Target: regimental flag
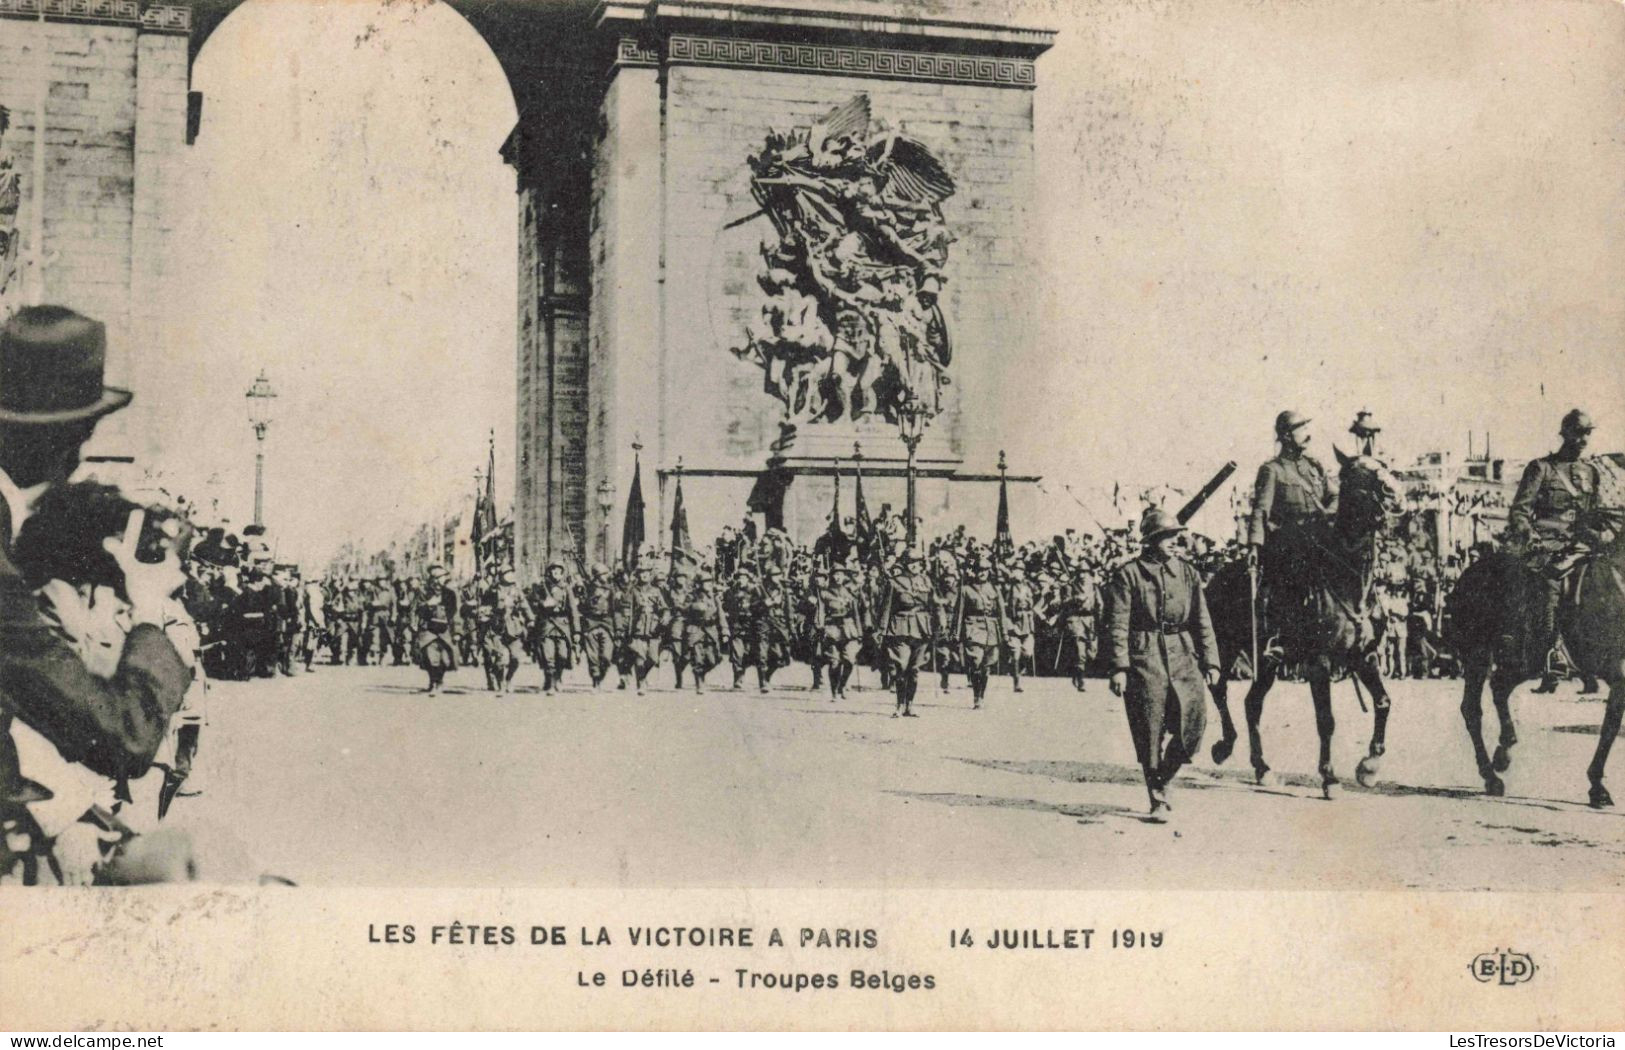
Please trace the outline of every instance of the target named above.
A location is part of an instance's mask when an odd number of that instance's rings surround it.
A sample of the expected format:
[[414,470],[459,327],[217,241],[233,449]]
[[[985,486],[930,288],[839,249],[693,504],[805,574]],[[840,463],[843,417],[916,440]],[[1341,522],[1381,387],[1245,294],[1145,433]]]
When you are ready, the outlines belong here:
[[1007,481],[1001,474],[994,543],[995,553],[1002,555],[1007,555],[1015,551],[1010,525]]
[[689,561],[693,561],[693,553],[686,510],[681,485],[681,475],[676,480],[673,510],[670,528],[671,532],[670,549],[673,569],[680,559]]
[[854,539],[859,549],[860,556],[867,560],[878,560],[874,550],[875,542],[874,530],[863,492],[861,462],[857,464],[855,476],[855,509],[854,516],[855,534]]
[[640,553],[645,541],[645,506],[641,486],[641,468],[639,458],[635,452],[634,475],[628,495],[623,526],[622,551],[622,565],[629,570],[637,568]]
[[837,463],[834,473],[834,493],[828,526],[823,534],[815,544],[814,555],[828,567],[845,561],[853,544],[846,535],[842,526],[840,500],[841,474]]
[[484,545],[497,532],[497,518],[495,504],[494,481],[495,466],[494,455],[494,431],[488,447],[488,463],[485,475],[483,492],[477,493],[470,537],[477,572],[484,562]]

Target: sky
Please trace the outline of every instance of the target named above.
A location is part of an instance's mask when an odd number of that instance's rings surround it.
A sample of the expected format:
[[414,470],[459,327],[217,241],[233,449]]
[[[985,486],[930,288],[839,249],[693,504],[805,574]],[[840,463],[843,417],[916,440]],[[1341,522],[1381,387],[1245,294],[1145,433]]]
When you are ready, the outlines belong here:
[[196,387],[223,391],[221,411],[168,419],[164,441],[193,477],[174,482],[179,490],[219,499],[220,512],[239,525],[251,521],[254,441],[241,396],[263,367],[279,396],[266,444],[266,512],[284,556],[321,562],[346,539],[381,545],[475,488],[473,473],[487,463],[489,434],[495,432],[500,502],[512,500],[516,222],[514,177],[497,152],[516,120],[512,95],[497,60],[476,32],[444,5],[250,0],[227,18],[206,43],[194,68],[193,87],[206,97],[200,135],[187,156],[188,213],[175,243],[183,345],[167,357],[196,370]]
[[[1205,3],[1036,1],[1007,7],[1013,19],[1058,29],[1057,46],[1040,60],[1035,109],[1038,239],[1030,248],[1045,285],[1038,347],[986,409],[1006,420],[1013,468],[1046,475],[1033,531],[1081,523],[1064,486],[1102,508],[1115,481],[1128,490],[1164,481],[1192,490],[1228,458],[1240,462],[1239,484],[1271,453],[1270,422],[1282,407],[1308,413],[1324,460],[1360,408],[1375,410],[1395,458],[1437,448],[1465,453],[1469,433],[1490,433],[1497,454],[1523,459],[1551,449],[1560,415],[1581,404],[1597,417],[1596,449],[1625,449],[1625,32],[1625,9],[1606,2],[1215,0]],[[201,52],[192,85],[206,95],[202,134],[187,161],[195,205],[179,266],[191,323],[176,356],[214,389],[244,391],[262,366],[281,393],[269,448],[267,500],[293,555],[319,559],[345,538],[384,542],[471,484],[494,428],[503,503],[512,489],[515,228],[513,178],[496,154],[514,119],[512,98],[497,62],[474,31],[444,6],[251,0],[223,23]],[[166,440],[198,448],[194,472],[240,477],[254,442],[232,397],[217,415],[169,420]],[[243,522],[251,492],[234,481],[220,507]],[[1222,495],[1204,524],[1222,530]]]

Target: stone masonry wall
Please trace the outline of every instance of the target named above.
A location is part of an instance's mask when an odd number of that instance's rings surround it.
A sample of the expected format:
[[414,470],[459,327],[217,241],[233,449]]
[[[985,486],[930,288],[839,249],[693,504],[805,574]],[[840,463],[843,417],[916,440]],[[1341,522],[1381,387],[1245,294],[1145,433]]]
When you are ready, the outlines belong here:
[[[153,452],[145,423],[141,362],[158,344],[162,325],[160,287],[165,274],[185,132],[188,65],[186,36],[140,32],[133,26],[9,19],[0,20],[0,101],[11,113],[11,125],[3,146],[22,178],[19,224],[25,264],[32,246],[35,129],[42,56],[46,83],[42,301],[65,304],[106,323],[108,332],[107,382],[136,388],[139,396],[131,410],[111,417],[99,430],[90,452],[145,457]],[[20,305],[31,280],[24,266],[16,296],[8,295],[5,311]]]

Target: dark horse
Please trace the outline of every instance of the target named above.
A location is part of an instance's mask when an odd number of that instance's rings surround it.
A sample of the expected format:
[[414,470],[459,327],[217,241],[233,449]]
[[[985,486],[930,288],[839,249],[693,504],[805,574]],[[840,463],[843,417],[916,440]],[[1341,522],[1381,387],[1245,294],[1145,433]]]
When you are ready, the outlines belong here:
[[[1258,784],[1269,784],[1275,779],[1264,757],[1259,727],[1265,697],[1276,681],[1282,661],[1300,665],[1310,685],[1320,742],[1319,767],[1325,798],[1331,798],[1339,781],[1331,765],[1331,743],[1335,726],[1331,704],[1331,685],[1334,669],[1345,668],[1372,694],[1375,723],[1368,753],[1356,769],[1358,782],[1367,786],[1375,776],[1384,751],[1389,699],[1375,661],[1383,618],[1375,614],[1370,592],[1375,537],[1398,515],[1399,485],[1385,467],[1371,456],[1348,457],[1339,450],[1340,491],[1336,516],[1310,524],[1301,539],[1306,563],[1299,567],[1306,591],[1304,608],[1294,611],[1292,628],[1281,633],[1279,653],[1261,660],[1245,700],[1251,761]],[[1238,561],[1218,571],[1205,589],[1220,652],[1221,679],[1211,690],[1220,715],[1222,735],[1210,751],[1216,764],[1225,762],[1234,748],[1237,733],[1228,708],[1228,673],[1237,657],[1252,648],[1253,616],[1247,566]]]
[[[1523,613],[1515,595],[1534,584],[1524,576],[1530,572],[1517,555],[1501,549],[1482,556],[1464,571],[1448,599],[1450,611],[1447,638],[1462,662],[1464,685],[1461,709],[1487,795],[1502,796],[1506,788],[1499,774],[1508,771],[1517,736],[1510,710],[1510,693],[1531,674],[1526,664]],[[1625,549],[1618,511],[1593,512],[1595,523],[1608,539],[1578,563],[1573,600],[1565,602],[1559,613],[1560,634],[1578,670],[1608,683],[1609,691],[1596,751],[1588,772],[1590,784],[1589,804],[1599,809],[1614,804],[1603,782],[1605,765],[1625,709]],[[1482,693],[1487,679],[1501,728],[1493,756],[1487,752],[1483,736]]]

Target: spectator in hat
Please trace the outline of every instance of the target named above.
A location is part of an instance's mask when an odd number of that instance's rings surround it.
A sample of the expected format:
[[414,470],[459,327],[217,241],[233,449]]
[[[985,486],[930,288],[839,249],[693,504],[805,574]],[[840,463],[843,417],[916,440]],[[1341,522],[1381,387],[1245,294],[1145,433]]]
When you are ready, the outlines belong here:
[[184,584],[177,554],[168,550],[155,565],[136,559],[140,521],[100,544],[120,578],[130,623],[109,675],[96,675],[62,632],[42,616],[33,589],[10,559],[13,542],[45,494],[68,480],[99,420],[131,402],[130,392],[104,386],[105,326],[61,306],[21,308],[0,330],[0,878],[14,865],[11,844],[26,839],[30,850],[49,845],[64,881],[87,882],[104,862],[105,831],[74,816],[51,828],[41,827],[25,807],[43,800],[40,786],[22,777],[11,729],[18,723],[38,734],[64,760],[107,778],[135,778],[145,774],[192,679],[190,668],[164,632],[170,599]]

